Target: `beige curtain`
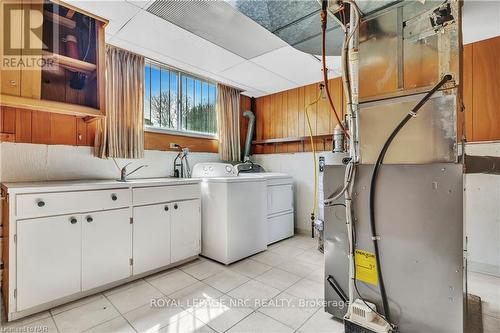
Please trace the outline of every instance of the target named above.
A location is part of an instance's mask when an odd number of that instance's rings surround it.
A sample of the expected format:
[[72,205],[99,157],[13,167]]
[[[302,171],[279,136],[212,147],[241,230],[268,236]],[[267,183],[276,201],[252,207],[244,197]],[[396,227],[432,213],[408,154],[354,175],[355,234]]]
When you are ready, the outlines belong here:
[[224,161],[239,161],[241,157],[240,154],[240,131],[239,120],[240,98],[240,91],[236,89],[219,84],[217,86],[217,103],[216,107],[217,111],[218,121],[219,153],[220,159]]
[[144,57],[107,44],[106,49],[106,119],[99,120],[97,125],[95,145],[95,155],[102,158],[112,157],[121,158],[142,158],[144,154],[143,102]]

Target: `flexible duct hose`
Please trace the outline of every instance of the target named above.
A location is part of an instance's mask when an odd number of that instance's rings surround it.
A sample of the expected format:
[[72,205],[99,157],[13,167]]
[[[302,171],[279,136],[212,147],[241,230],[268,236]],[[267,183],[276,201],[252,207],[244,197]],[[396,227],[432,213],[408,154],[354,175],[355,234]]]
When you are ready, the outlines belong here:
[[253,112],[249,110],[245,110],[247,111],[244,111],[243,116],[249,119],[245,143],[243,156],[243,160],[241,161],[245,162],[250,159],[251,149],[251,145],[255,127],[255,116]]

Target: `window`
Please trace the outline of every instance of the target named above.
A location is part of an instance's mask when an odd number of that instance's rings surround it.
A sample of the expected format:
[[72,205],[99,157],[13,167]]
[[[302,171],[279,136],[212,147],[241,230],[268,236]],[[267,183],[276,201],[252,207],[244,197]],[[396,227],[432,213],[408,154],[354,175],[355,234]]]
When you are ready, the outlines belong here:
[[152,62],[146,60],[144,80],[144,115],[145,125],[150,128],[213,136],[217,133],[217,123],[215,107],[216,99],[216,87],[213,83]]

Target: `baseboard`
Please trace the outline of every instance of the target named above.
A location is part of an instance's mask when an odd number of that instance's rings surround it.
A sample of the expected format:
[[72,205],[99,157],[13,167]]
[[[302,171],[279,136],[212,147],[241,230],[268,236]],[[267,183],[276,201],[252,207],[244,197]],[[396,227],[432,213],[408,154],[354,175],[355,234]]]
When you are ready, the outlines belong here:
[[468,271],[474,272],[500,277],[500,266],[470,261],[469,260],[467,264],[468,268]]

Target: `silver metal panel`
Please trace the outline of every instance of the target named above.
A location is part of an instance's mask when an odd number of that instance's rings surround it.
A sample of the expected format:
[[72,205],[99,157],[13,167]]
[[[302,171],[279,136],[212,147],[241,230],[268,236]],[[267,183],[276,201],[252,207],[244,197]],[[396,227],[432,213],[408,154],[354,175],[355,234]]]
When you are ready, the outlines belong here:
[[[360,78],[370,78],[359,81],[360,101],[365,102],[413,94],[430,90],[445,74],[451,74],[454,80],[445,87],[458,86],[460,79],[459,71],[460,53],[460,34],[461,24],[459,4],[458,0],[414,2],[403,2],[364,18],[360,28],[359,63]],[[439,9],[448,8],[448,4],[451,11],[452,19],[443,24],[438,24],[439,18],[434,12]]]
[[398,90],[398,70],[399,72],[398,59],[400,55],[398,48],[399,44],[398,27],[398,14],[396,9],[384,13],[362,23],[361,26],[359,40],[359,53],[360,57],[359,68],[359,77],[364,79],[359,80],[359,86],[360,96],[364,98],[370,98],[382,95],[387,95]]
[[[463,201],[462,168],[460,164],[443,163],[428,165],[385,165],[381,168],[376,203],[377,230],[381,238],[379,242],[384,280],[390,301],[391,313],[401,332],[410,333],[432,332],[436,333],[463,332],[463,230],[462,211]],[[348,282],[347,278],[348,264],[346,256],[347,246],[345,218],[332,209],[325,215],[325,275],[332,274],[343,289],[347,291]],[[353,207],[356,230],[357,249],[373,252],[369,221],[368,205],[370,182],[373,166],[369,165],[362,165],[358,167],[354,190]],[[325,169],[325,191],[337,188],[343,171],[336,167],[330,166]],[[360,292],[366,300],[373,302],[381,309],[381,303],[377,286],[357,282]],[[327,284],[325,296],[327,300],[336,300]],[[325,309],[341,319],[343,313],[340,309]]]
[[[388,151],[384,161],[385,164],[418,164],[442,162],[457,162],[456,128],[457,88],[437,92],[420,110],[415,118],[411,119],[396,137]],[[374,164],[383,145],[393,130],[404,117],[417,103],[424,95],[420,94],[361,104],[359,114],[359,135],[361,164]]]

